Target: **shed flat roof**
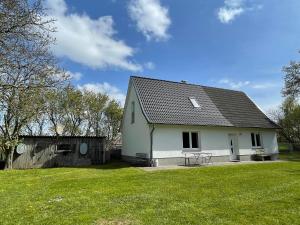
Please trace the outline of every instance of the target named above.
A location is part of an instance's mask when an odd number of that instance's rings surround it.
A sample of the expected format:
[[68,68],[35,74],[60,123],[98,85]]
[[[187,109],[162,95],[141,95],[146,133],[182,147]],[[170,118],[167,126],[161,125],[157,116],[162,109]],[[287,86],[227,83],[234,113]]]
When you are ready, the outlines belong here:
[[61,136],[47,135],[21,135],[18,137],[23,138],[54,138],[52,139],[61,138],[80,138],[97,139],[103,139],[107,137],[103,136],[69,136],[65,135]]

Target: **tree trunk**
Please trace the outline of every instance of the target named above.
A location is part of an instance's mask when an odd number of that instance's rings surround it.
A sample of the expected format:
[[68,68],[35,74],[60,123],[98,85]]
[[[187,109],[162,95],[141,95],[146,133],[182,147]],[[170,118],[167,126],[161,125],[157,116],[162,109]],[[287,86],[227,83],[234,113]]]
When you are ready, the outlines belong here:
[[13,160],[14,152],[14,148],[9,148],[8,153],[6,156],[5,163],[5,168],[8,169],[12,169],[13,167]]

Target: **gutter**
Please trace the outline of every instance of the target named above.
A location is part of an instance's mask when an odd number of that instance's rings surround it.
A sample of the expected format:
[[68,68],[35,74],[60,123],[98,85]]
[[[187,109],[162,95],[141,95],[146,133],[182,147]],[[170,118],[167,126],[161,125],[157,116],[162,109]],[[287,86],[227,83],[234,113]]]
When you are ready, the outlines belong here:
[[151,167],[155,166],[154,165],[153,158],[153,134],[155,129],[155,125],[153,124],[152,123],[152,128],[150,134],[150,162],[149,162]]

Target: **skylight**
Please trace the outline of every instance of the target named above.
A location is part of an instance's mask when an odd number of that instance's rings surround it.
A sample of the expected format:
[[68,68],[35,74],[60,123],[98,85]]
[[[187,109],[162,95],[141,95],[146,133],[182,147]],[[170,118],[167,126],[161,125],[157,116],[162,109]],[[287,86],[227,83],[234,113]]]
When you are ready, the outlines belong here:
[[195,108],[199,108],[200,106],[197,101],[196,98],[192,97],[189,98],[191,102]]

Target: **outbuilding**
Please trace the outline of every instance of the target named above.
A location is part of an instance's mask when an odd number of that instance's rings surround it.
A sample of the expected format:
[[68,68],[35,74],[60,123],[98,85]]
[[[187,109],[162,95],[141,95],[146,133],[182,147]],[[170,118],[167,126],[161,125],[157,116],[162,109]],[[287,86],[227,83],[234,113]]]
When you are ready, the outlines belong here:
[[20,136],[21,142],[17,147],[14,155],[13,168],[19,169],[32,168],[48,167],[71,166],[80,166],[97,165],[105,163],[106,159],[105,148],[105,137],[81,136]]

